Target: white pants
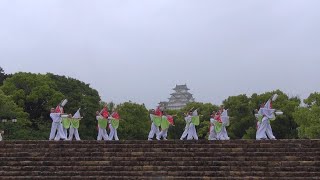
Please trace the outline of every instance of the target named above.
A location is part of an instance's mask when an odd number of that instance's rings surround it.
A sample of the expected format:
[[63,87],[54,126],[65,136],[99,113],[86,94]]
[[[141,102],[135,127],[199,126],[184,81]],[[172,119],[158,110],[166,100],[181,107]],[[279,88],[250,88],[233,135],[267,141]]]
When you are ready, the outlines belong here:
[[184,140],[188,135],[189,127],[188,123],[185,127],[185,129],[180,139],[180,140]]
[[99,127],[97,140],[100,141],[103,139],[104,140],[109,140],[109,139],[106,129],[103,129]]
[[188,132],[187,140],[194,140],[192,139],[197,140],[198,140],[198,137],[195,126],[193,123],[190,123],[189,129]]
[[217,135],[215,131],[215,126],[212,125],[210,128],[210,133],[208,139],[209,141],[213,140],[217,140]]
[[117,142],[119,139],[117,133],[117,129],[114,129],[110,123],[109,127],[110,129],[109,140],[113,140],[113,137]]
[[[63,130],[63,128],[61,122],[52,122],[51,132],[50,135],[49,140],[58,140],[62,139],[66,140],[67,138]],[[55,138],[56,133],[57,131],[57,135]]]
[[158,140],[162,138],[165,139],[167,139],[168,129],[164,129],[166,130],[162,130],[157,137]]
[[217,139],[220,140],[230,140],[230,138],[229,137],[225,126],[223,126],[221,132],[219,133],[217,133]]
[[158,127],[153,123],[152,123],[150,132],[148,136],[148,139],[153,139],[153,138],[156,134],[156,138],[158,136],[160,132],[159,127]]
[[262,121],[259,126],[257,131],[256,138],[258,140],[270,138],[268,139],[275,139],[275,136],[273,135],[272,128],[270,124],[270,120],[266,117],[265,116],[262,120]]
[[79,134],[78,129],[71,127],[70,126],[69,135],[68,141],[69,140],[73,140],[73,135],[75,137],[77,141],[80,141],[81,140]]
[[[69,129],[65,129],[62,124],[61,126],[66,137],[68,137],[68,133],[67,130]],[[59,140],[60,139],[60,135],[58,133],[55,138],[55,140]]]

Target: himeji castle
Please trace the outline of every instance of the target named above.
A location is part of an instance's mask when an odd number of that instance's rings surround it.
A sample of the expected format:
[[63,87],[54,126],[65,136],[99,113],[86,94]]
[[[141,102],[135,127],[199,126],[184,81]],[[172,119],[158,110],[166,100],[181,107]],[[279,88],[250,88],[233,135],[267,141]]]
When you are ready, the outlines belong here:
[[176,87],[172,90],[176,91],[170,95],[172,96],[170,97],[168,102],[160,102],[159,105],[162,109],[167,110],[165,109],[172,110],[178,110],[184,108],[187,104],[191,102],[195,102],[195,100],[190,92],[188,92],[190,89],[189,90],[186,84],[184,85],[176,85]]

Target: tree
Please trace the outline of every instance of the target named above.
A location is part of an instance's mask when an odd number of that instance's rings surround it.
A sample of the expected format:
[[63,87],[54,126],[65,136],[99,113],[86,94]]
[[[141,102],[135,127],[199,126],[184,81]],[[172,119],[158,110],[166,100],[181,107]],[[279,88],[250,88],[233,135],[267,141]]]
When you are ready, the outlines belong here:
[[316,139],[320,138],[320,94],[318,93],[312,93],[308,98],[304,100],[304,103],[308,106],[304,107],[298,107],[294,113],[293,114],[294,119],[297,124],[299,125],[298,132],[299,138],[303,138]]
[[254,93],[251,97],[247,97],[246,95],[232,96],[223,102],[224,106],[229,110],[229,114],[231,117],[231,121],[229,129],[228,127],[229,136],[233,139],[240,139],[244,138],[249,139],[255,139],[255,131],[253,131],[256,127],[256,121],[253,112],[254,110],[259,108],[261,104],[266,102],[273,94],[277,93],[279,96],[277,100],[273,104],[273,108],[284,111],[284,115],[278,116],[276,121],[271,122],[271,123],[275,136],[280,139],[289,139],[298,137],[297,130],[297,125],[293,118],[293,114],[295,108],[299,106],[300,102],[299,98],[295,97],[289,98],[286,94],[279,90],[271,92],[267,92],[259,95]]
[[79,130],[81,134],[82,139],[95,139],[97,134],[95,116],[95,112],[100,110],[100,97],[98,91],[90,87],[90,85],[76,79],[63,76],[55,75],[50,73],[46,75],[57,85],[53,88],[64,96],[64,97],[68,99],[68,103],[65,108],[65,112],[72,114],[76,112],[78,108],[81,108],[81,113],[83,117],[81,121]]
[[2,67],[0,67],[0,86],[2,86],[5,79],[11,76],[12,75],[5,74],[5,73]]
[[[5,123],[0,123],[0,129],[5,130],[5,138],[11,140],[33,139],[32,132],[30,127],[31,123],[27,118],[28,118],[28,114],[24,112],[22,108],[18,107],[11,98],[12,97],[6,96],[0,89],[0,119],[6,119],[9,121]],[[17,118],[17,123],[12,123],[11,120]]]
[[41,120],[47,119],[50,107],[56,106],[64,97],[64,96],[61,92],[54,90],[57,89],[55,82],[50,79],[47,75],[27,73],[20,72],[15,74],[10,78],[6,79],[6,80],[1,88],[6,95],[10,95],[14,101],[19,107],[24,108],[24,111],[27,112],[32,123],[33,128],[38,129],[38,119],[43,119]]
[[125,103],[118,105],[117,110],[121,117],[119,129],[118,130],[120,139],[133,140],[143,140],[147,139],[151,124],[151,121],[149,117],[149,113],[145,106],[143,105],[138,104],[129,102],[125,102]]

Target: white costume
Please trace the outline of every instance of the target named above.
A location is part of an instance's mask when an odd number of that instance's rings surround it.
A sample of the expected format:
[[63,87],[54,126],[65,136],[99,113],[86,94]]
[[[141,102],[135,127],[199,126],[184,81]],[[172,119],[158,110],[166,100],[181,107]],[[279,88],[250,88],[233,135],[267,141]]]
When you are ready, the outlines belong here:
[[188,115],[189,116],[185,117],[186,124],[185,129],[180,139],[180,140],[184,140],[188,135],[190,124],[192,120],[192,116]]
[[257,140],[266,139],[275,139],[275,137],[273,134],[272,129],[270,124],[270,120],[273,119],[275,119],[275,109],[271,109],[271,100],[269,100],[262,109],[260,107],[259,114],[263,116],[262,121],[263,122],[259,123],[257,132],[256,137]]
[[[198,140],[198,137],[195,125],[194,123],[193,125],[192,118],[191,116],[191,121],[189,126],[187,140],[191,140],[195,139],[193,140]],[[197,110],[195,110],[192,115],[193,116],[198,116],[198,114]]]
[[221,115],[222,127],[221,132],[217,133],[217,139],[220,140],[230,140],[230,139],[227,132],[226,127],[229,126],[230,123],[229,122],[228,110],[223,110],[223,111]]
[[[109,138],[107,132],[105,128],[100,128],[99,124],[98,126],[98,135],[97,140],[100,141],[103,139],[104,140],[109,140]],[[103,116],[99,115],[97,116],[96,117],[97,121],[102,120],[100,119],[104,119]]]
[[120,141],[119,140],[117,132],[117,129],[112,126],[111,121],[111,120],[116,119],[112,117],[112,114],[110,118],[109,116],[109,127],[110,129],[109,140],[113,140],[113,137],[116,141]]
[[[81,140],[79,135],[78,128],[73,127],[72,123],[70,126],[69,136],[68,140],[72,140],[73,139],[73,135],[77,141],[80,141]],[[74,115],[72,118],[75,120],[80,121],[81,117],[80,112],[80,108]]]
[[2,141],[3,140],[2,135],[0,132],[0,141]]
[[215,122],[214,118],[211,118],[210,121],[210,131],[208,139],[209,141],[212,140],[217,140],[217,134],[216,133],[214,124]]
[[[54,138],[56,139],[54,140],[59,140],[61,139],[66,140],[67,138],[63,130],[63,128],[61,122],[61,113],[51,113],[50,116],[53,122],[52,123],[51,131],[50,135],[49,140],[53,140]],[[56,138],[55,138],[56,133],[57,131],[57,135]]]
[[[162,137],[164,139],[162,140],[167,140],[168,132],[169,127],[165,129],[161,129],[161,131],[157,136],[157,140],[161,140]],[[162,116],[162,121],[166,120],[167,122],[168,120],[167,116],[162,115],[164,116]]]
[[150,114],[150,118],[152,122],[151,127],[151,129],[148,136],[148,140],[152,140],[155,135],[156,135],[157,138],[160,132],[159,127],[158,127],[154,124],[153,120],[155,116],[156,115]]

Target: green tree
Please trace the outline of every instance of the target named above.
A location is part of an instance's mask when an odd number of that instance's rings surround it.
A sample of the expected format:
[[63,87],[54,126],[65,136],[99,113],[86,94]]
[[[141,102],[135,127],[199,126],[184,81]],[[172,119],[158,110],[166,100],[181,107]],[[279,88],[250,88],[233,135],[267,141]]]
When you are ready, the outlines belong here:
[[151,121],[149,117],[149,113],[145,106],[143,105],[138,104],[129,102],[125,102],[125,103],[118,105],[117,110],[121,117],[120,124],[118,131],[119,137],[120,139],[133,140],[146,140],[150,129],[151,123]]
[[64,109],[66,113],[71,114],[75,113],[79,107],[81,109],[81,113],[83,117],[81,121],[79,130],[81,134],[81,139],[95,139],[97,135],[97,130],[95,116],[95,112],[100,110],[100,97],[96,89],[91,88],[90,85],[76,79],[52,74],[46,74],[55,84],[54,90],[62,94],[66,98],[68,99],[68,103]]
[[6,74],[5,73],[2,67],[0,67],[0,86],[2,86],[4,81],[6,81],[4,80],[12,75]]
[[28,73],[24,73],[20,72],[15,74],[10,78],[6,79],[6,80],[1,88],[6,95],[10,95],[14,101],[19,107],[23,108],[25,112],[27,112],[32,123],[32,127],[37,130],[39,129],[38,125],[40,124],[39,120],[44,120],[48,118],[48,114],[50,107],[55,106],[65,97],[62,93],[55,90],[57,88],[55,83],[46,75]]
[[304,100],[304,103],[308,106],[304,107],[298,107],[294,113],[293,114],[294,119],[297,124],[299,125],[298,132],[299,138],[319,139],[320,137],[320,94],[318,93],[312,93],[308,98]]
[[[11,98],[12,97],[6,96],[0,89],[0,119],[6,119],[9,121],[5,123],[0,122],[0,129],[4,130],[5,132],[5,136],[4,134],[5,139],[12,140],[33,139],[32,132],[30,127],[31,123],[28,119],[28,114],[24,112],[22,108],[18,107]],[[16,118],[17,119],[17,123],[13,123],[11,120]]]

